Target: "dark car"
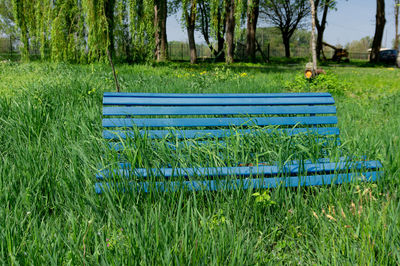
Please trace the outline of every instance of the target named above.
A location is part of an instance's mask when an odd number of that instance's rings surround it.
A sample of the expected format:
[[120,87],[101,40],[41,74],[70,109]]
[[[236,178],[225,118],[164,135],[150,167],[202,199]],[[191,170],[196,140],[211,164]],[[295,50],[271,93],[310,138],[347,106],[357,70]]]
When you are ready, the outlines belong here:
[[396,63],[397,67],[399,67],[400,69],[400,53],[398,53]]
[[397,50],[393,49],[384,49],[386,50],[381,50],[379,54],[379,61],[389,64],[397,64],[396,62],[398,55],[399,54]]

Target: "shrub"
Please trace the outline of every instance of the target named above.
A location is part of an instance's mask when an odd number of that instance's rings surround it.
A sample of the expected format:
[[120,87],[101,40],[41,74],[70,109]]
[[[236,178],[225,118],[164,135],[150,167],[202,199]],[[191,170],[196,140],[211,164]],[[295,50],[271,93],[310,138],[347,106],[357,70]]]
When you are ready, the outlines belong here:
[[342,94],[347,90],[345,89],[349,86],[348,82],[342,80],[336,75],[330,72],[325,73],[327,74],[320,74],[314,78],[310,79],[305,78],[303,73],[296,75],[294,80],[285,82],[285,87],[292,91],[299,92],[322,91],[326,91],[337,94]]

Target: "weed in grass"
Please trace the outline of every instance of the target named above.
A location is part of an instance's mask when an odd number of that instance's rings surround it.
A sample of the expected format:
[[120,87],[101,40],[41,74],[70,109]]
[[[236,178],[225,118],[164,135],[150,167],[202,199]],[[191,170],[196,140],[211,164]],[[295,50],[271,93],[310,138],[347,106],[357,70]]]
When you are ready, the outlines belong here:
[[295,79],[292,81],[287,81],[285,84],[286,87],[292,91],[299,92],[322,91],[333,93],[336,95],[341,95],[346,93],[347,88],[351,87],[350,83],[346,81],[340,80],[338,76],[327,70],[326,74],[321,74],[313,78],[309,79],[305,78],[304,74],[301,73],[296,75]]

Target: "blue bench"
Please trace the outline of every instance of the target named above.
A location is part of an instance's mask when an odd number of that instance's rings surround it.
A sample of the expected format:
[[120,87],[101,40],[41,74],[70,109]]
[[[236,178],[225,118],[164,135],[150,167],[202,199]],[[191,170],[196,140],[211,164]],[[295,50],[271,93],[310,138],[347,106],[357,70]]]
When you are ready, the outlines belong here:
[[[160,139],[171,137],[184,140],[203,138],[212,140],[223,139],[233,133],[231,127],[238,127],[234,134],[249,134],[257,130],[265,133],[278,131],[288,135],[304,133],[311,134],[315,137],[339,139],[339,131],[337,124],[335,101],[329,93],[284,93],[236,94],[183,94],[161,93],[111,93],[104,93],[103,104],[103,137],[110,142],[112,149],[121,150],[124,146],[121,141],[138,137],[138,133],[151,139]],[[207,167],[146,169],[132,168],[129,163],[121,162],[116,169],[101,169],[96,176],[99,181],[95,186],[97,194],[109,189],[127,190],[141,190],[147,192],[151,190],[164,191],[176,191],[181,189],[194,190],[219,190],[240,188],[244,189],[255,188],[271,188],[279,185],[292,186],[306,186],[349,182],[353,180],[376,181],[382,173],[379,169],[382,167],[379,161],[353,161],[347,157],[335,162],[322,158],[316,162],[306,161],[302,162],[292,161],[283,166],[268,165],[226,167]],[[112,181],[114,176],[133,178],[128,187]]]

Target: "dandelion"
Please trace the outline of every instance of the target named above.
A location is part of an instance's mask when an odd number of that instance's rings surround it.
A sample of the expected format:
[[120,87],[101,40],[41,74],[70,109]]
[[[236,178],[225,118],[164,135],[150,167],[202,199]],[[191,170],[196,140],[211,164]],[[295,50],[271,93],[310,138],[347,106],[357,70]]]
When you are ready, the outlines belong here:
[[328,214],[327,213],[326,217],[331,220],[334,221],[336,221],[336,219],[332,216]]
[[200,73],[200,75],[204,75],[208,72],[204,71]]
[[248,74],[244,72],[240,74],[240,77],[246,77]]

